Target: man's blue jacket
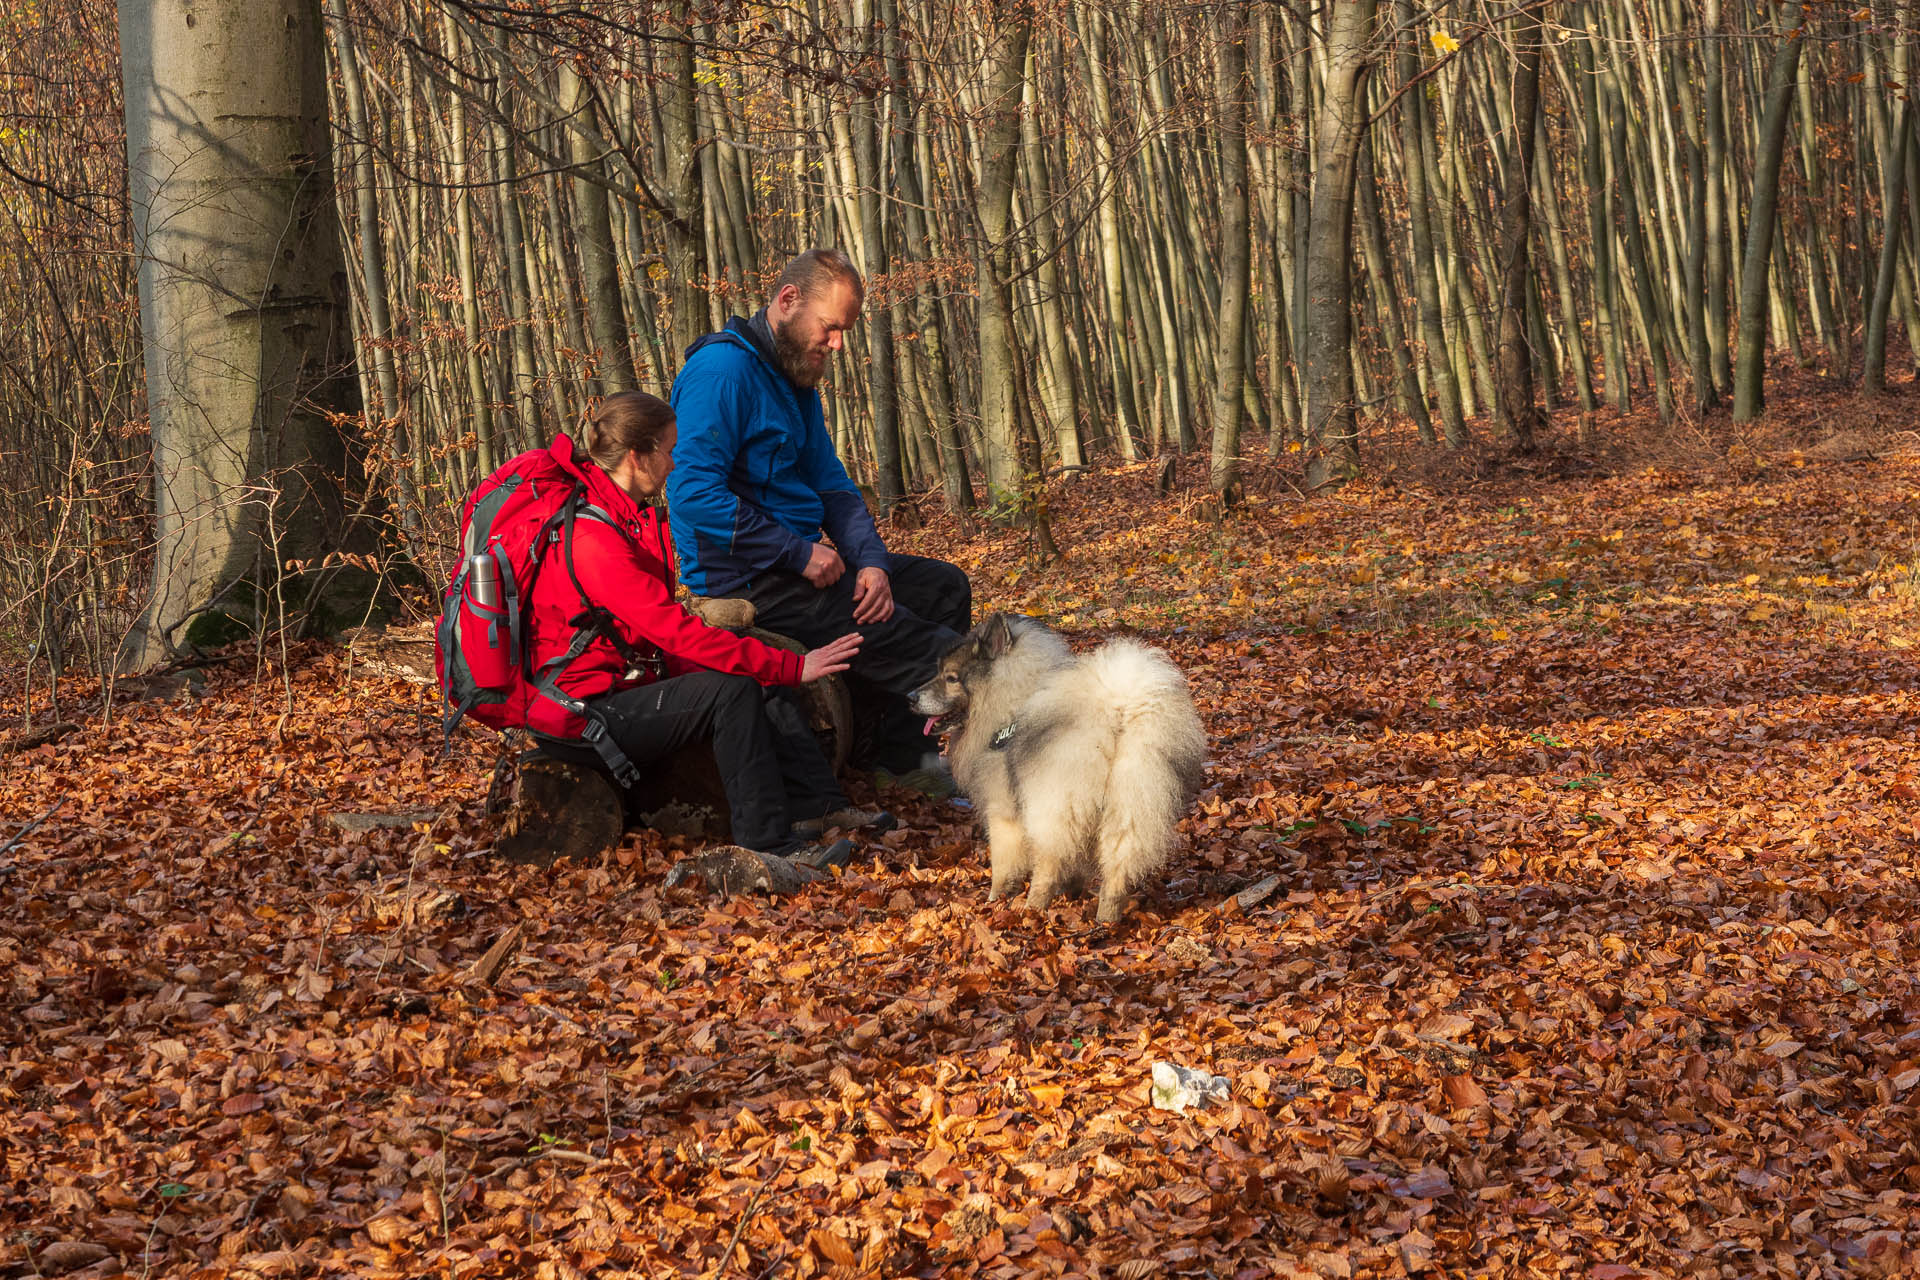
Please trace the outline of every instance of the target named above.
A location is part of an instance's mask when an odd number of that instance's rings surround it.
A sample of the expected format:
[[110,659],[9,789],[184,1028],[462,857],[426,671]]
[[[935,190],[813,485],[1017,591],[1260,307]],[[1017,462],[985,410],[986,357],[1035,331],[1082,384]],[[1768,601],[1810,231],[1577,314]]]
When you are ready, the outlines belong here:
[[693,342],[670,395],[679,426],[674,465],[666,487],[672,535],[683,581],[699,596],[734,595],[768,569],[801,574],[824,529],[853,573],[865,567],[888,567],[887,553],[864,501],[834,451],[816,389],[794,387],[777,366],[763,317],[750,321],[734,316],[724,329]]

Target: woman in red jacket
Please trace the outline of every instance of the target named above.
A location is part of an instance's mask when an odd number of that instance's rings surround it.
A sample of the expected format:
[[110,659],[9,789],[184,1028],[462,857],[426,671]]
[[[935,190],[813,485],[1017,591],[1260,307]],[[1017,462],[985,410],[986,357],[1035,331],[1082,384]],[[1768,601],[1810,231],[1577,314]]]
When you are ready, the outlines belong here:
[[[763,852],[791,855],[807,852],[794,828],[868,825],[886,816],[849,809],[800,707],[775,687],[804,684],[846,670],[863,637],[851,633],[801,656],[703,623],[675,601],[673,564],[664,512],[645,503],[660,493],[673,464],[676,423],[670,406],[645,392],[622,392],[605,398],[588,424],[583,458],[564,435],[551,446],[555,460],[583,481],[590,511],[573,522],[572,572],[541,571],[534,581],[528,626],[533,669],[565,655],[580,630],[575,624],[589,603],[609,613],[629,652],[599,634],[555,678],[562,691],[594,707],[620,750],[640,769],[693,743],[709,742],[726,790],[735,842]],[[556,757],[593,765],[597,757],[585,744],[543,737],[542,748]]]

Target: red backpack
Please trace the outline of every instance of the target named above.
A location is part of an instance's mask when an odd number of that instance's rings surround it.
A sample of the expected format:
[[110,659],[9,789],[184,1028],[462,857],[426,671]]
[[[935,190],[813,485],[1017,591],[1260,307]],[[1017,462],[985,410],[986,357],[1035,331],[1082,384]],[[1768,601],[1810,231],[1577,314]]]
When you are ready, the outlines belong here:
[[[612,517],[587,501],[584,482],[545,448],[514,456],[479,485],[465,502],[461,531],[462,558],[443,596],[441,619],[436,628],[436,667],[448,712],[443,725],[448,744],[461,719],[468,716],[495,729],[526,728],[555,737],[578,738],[590,744],[621,786],[632,786],[639,776],[591,707],[561,690],[556,679],[598,637],[606,638],[632,667],[659,667],[660,657],[642,655],[627,644],[610,614],[588,598],[573,571],[572,536],[576,519],[590,519],[618,528]],[[576,629],[565,652],[534,669],[527,632],[529,604],[535,582],[555,547],[582,600],[583,610],[568,622]]]

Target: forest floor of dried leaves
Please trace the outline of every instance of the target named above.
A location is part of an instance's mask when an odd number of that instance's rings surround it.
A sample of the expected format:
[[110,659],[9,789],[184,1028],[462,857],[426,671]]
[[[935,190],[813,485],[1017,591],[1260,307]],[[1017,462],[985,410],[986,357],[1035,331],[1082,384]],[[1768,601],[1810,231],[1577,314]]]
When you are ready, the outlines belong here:
[[[435,710],[416,686],[352,675],[338,650],[307,646],[257,680],[250,651],[194,696],[118,706],[111,722],[1,760],[0,845],[60,801],[43,825],[0,853],[0,1275],[581,1275],[1586,1276],[1911,1274],[1920,1257],[1920,841],[1920,511],[1913,393],[1868,416],[1842,394],[1803,385],[1761,433],[1690,430],[1560,445],[1527,462],[1405,462],[1337,495],[1302,502],[1283,463],[1254,465],[1249,505],[1221,528],[1202,520],[1197,488],[1156,499],[1144,466],[1057,484],[1050,498],[1065,563],[1027,568],[1018,535],[964,531],[942,516],[896,542],[953,556],[975,575],[979,605],[1046,615],[1082,644],[1127,629],[1167,646],[1190,675],[1213,750],[1168,880],[1111,930],[1080,900],[1042,917],[986,900],[985,856],[964,809],[888,790],[876,797],[906,818],[835,880],[785,900],[719,900],[659,884],[678,851],[646,832],[590,865],[503,866],[480,817],[494,747],[476,730],[442,763]],[[1227,1105],[1178,1117],[1148,1104],[1154,1060],[1207,1068],[1231,1081]],[[434,808],[418,827],[342,835],[327,813]],[[1222,903],[1276,871],[1280,891],[1248,910]],[[499,942],[491,983],[472,969]]]

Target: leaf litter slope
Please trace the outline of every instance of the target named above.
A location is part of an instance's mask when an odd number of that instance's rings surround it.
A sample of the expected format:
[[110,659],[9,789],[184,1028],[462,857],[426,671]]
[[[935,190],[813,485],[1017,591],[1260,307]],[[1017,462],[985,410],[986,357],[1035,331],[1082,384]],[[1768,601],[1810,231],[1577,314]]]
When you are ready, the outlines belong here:
[[[112,725],[7,759],[0,832],[67,804],[0,860],[1,1266],[10,1274],[585,1274],[1372,1275],[1897,1274],[1907,1269],[1920,1160],[1911,1143],[1920,1060],[1915,874],[1915,463],[1900,458],[1848,465],[1782,459],[1754,480],[1659,469],[1584,481],[1357,491],[1309,506],[1268,493],[1223,532],[1190,517],[1191,499],[1152,502],[1144,470],[1094,478],[1056,496],[1065,565],[1024,570],[1015,538],[935,526],[914,536],[974,570],[982,605],[1046,612],[1083,642],[1128,627],[1167,645],[1190,674],[1215,752],[1169,883],[1109,933],[1077,902],[1042,920],[985,900],[985,860],[962,811],[888,792],[908,819],[836,881],[775,905],[658,888],[676,851],[641,833],[597,865],[507,868],[482,855],[490,749],[477,735],[441,764],[430,711],[407,685],[345,676],[338,653],[305,651],[282,719],[280,687],[217,674],[203,700],[123,706]],[[1147,1106],[1149,1065],[1162,1058],[1228,1076],[1231,1105],[1179,1118]],[[419,828],[340,834],[328,810],[440,808]],[[1233,891],[1277,871],[1279,892],[1248,910],[1218,908]],[[471,967],[516,928],[490,984]]]

